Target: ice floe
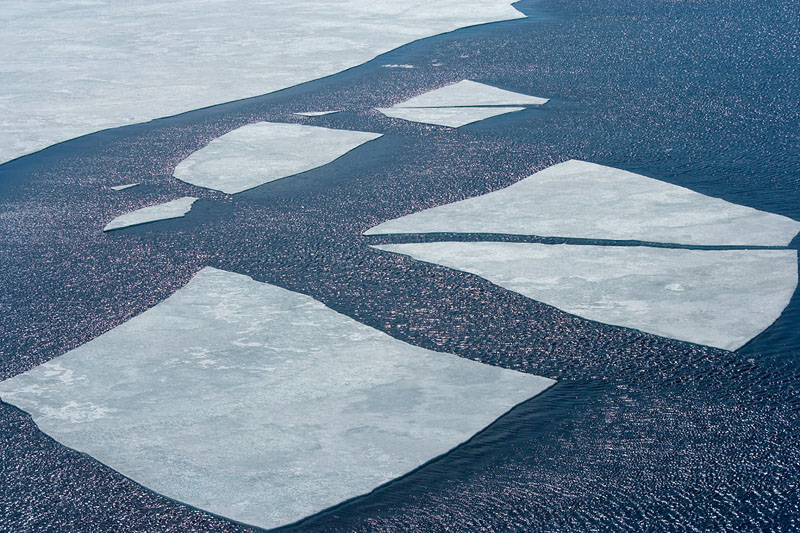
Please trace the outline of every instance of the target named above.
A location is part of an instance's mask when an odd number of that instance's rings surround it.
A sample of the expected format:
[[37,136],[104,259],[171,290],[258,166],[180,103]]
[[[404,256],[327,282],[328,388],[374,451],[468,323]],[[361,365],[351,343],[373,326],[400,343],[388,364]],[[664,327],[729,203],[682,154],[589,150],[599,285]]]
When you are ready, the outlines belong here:
[[671,338],[732,350],[737,349],[770,325],[778,318],[794,293],[798,281],[797,252],[793,250],[693,250],[644,247],[553,245],[522,243],[474,242],[436,242],[381,245],[376,248],[478,275],[497,285],[573,314],[604,323],[633,328]]
[[260,122],[236,129],[212,141],[205,147],[195,152],[178,164],[174,172],[174,177],[191,184],[233,194],[282,178],[310,170],[328,163],[366,142],[382,136],[377,133],[341,130],[298,124],[287,124]]
[[526,109],[522,107],[468,107],[446,108],[414,108],[395,107],[391,108],[377,108],[380,112],[389,117],[398,118],[409,121],[450,127],[454,128],[493,117]]
[[340,72],[415,40],[477,24],[525,17],[511,6],[514,0],[407,0],[357,0],[338,2],[311,0],[295,0],[291,2],[222,0],[140,0],[136,2],[66,2],[59,0],[5,0],[0,26],[3,71],[0,80],[0,163],[65,140],[107,128],[136,123],[233,100],[260,95]]
[[192,197],[183,197],[172,201],[142,208],[131,212],[126,213],[115,218],[104,227],[103,231],[109,231],[146,223],[182,217],[191,210],[191,207],[198,198]]
[[495,116],[525,109],[520,105],[543,105],[548,99],[530,96],[509,91],[469,80],[462,81],[428,92],[388,108],[377,108],[381,113],[394,118],[399,118],[410,121],[452,127],[458,127]]
[[132,183],[128,184],[112,186],[109,188],[115,191],[120,191],[134,187],[139,185],[139,183]]
[[549,99],[526,95],[502,89],[470,80],[463,80],[435,90],[427,92],[395,105],[394,107],[473,107],[496,106],[544,105]]
[[366,234],[419,233],[489,233],[660,242],[700,245],[787,245],[800,230],[800,222],[707,196],[687,189],[626,171],[591,163],[572,160],[548,168],[508,187],[488,194],[433,208],[388,221],[368,230]]
[[[309,297],[228,272],[206,268],[171,297],[138,316],[55,360],[0,383],[0,397],[30,413],[40,429],[65,445],[88,454],[156,492],[232,519],[268,528],[289,523],[368,491],[413,469],[460,444],[520,402],[546,390],[554,381],[412,346],[337,313]],[[69,372],[68,384],[60,377]]]
[[317,111],[299,112],[293,113],[296,115],[308,117],[313,117],[324,116],[337,113],[340,111],[338,110],[329,110],[327,111]]

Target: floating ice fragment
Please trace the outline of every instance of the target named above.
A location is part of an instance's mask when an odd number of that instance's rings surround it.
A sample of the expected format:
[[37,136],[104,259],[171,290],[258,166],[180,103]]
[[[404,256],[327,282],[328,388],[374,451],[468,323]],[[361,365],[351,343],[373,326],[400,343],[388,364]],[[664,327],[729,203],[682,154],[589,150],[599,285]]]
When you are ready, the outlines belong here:
[[797,252],[793,250],[693,250],[644,247],[549,245],[521,243],[473,242],[438,242],[382,245],[376,248],[478,275],[502,287],[554,306],[567,312],[604,323],[633,328],[663,336],[731,350],[737,349],[772,324],[780,315],[794,293],[798,281]]
[[[469,80],[464,80],[435,90],[428,92],[395,105],[390,108],[377,108],[382,113],[391,117],[417,122],[453,127],[458,127],[494,116],[522,110],[525,107],[507,107],[525,105],[541,105],[547,102],[547,99],[530,96],[512,92]],[[487,107],[489,106],[507,106],[505,107]]]
[[521,94],[469,80],[462,81],[425,93],[398,104],[392,107],[464,107],[542,105],[548,102],[548,99]]
[[800,222],[707,196],[681,187],[622,170],[586,162],[571,160],[546,169],[503,189],[488,194],[433,208],[388,221],[370,229],[364,234],[423,233],[488,233],[662,242],[703,245],[787,245],[800,230]]
[[112,186],[109,188],[115,191],[120,191],[137,186],[141,183],[136,182],[138,183],[133,183],[121,185]]
[[[161,494],[236,520],[269,528],[289,523],[372,489],[413,469],[460,444],[520,402],[545,390],[554,381],[412,346],[337,313],[309,297],[255,281],[242,275],[206,268],[171,297],[138,316],[57,359],[0,383],[0,397],[30,413],[43,431],[64,444],[89,455]],[[67,370],[74,373],[70,385],[59,379]]]
[[393,68],[408,69],[412,69],[417,68],[413,65],[409,64],[385,64],[381,66],[384,68]]
[[458,127],[492,117],[500,115],[523,110],[523,107],[465,107],[443,108],[412,108],[394,107],[392,108],[377,108],[380,112],[389,117],[398,118],[414,122],[453,127]]
[[329,110],[325,111],[319,111],[299,112],[293,113],[296,115],[310,117],[315,117],[328,115],[338,113],[340,110]]
[[124,214],[114,219],[105,226],[103,231],[109,231],[151,222],[182,217],[191,210],[192,205],[198,199],[194,197],[183,197],[166,203],[146,207]]
[[233,194],[282,178],[310,170],[328,163],[366,142],[381,137],[381,134],[365,132],[332,129],[307,125],[260,122],[236,129],[212,141],[205,147],[195,152],[178,164],[174,172],[176,178],[191,184]]
[[0,31],[3,56],[0,95],[13,101],[0,115],[0,163],[62,141],[103,129],[140,122],[234,100],[268,93],[343,71],[410,42],[471,25],[525,17],[511,5],[513,0],[464,0],[408,1],[384,0],[333,2],[310,0],[243,2],[236,0],[105,2],[66,2],[59,0],[8,0],[3,3]]

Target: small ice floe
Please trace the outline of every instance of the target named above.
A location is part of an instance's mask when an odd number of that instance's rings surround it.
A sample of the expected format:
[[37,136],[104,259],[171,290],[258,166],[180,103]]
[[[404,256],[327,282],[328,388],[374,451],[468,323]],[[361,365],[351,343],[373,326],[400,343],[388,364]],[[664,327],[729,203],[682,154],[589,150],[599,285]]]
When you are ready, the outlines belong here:
[[797,286],[797,252],[793,250],[693,250],[647,247],[552,245],[523,243],[475,242],[436,242],[382,245],[376,248],[477,275],[499,286],[582,317],[609,324],[637,329],[666,337],[732,350],[739,348],[774,322],[788,304]]
[[138,183],[133,183],[121,185],[112,186],[109,188],[115,191],[120,191],[134,187],[139,185],[140,183],[136,182]]
[[[243,275],[205,268],[172,296],[129,321],[54,360],[0,383],[0,397],[31,414],[40,429],[63,444],[85,453],[156,492],[225,517],[266,528],[287,524],[361,494],[408,472],[459,445],[516,405],[552,386],[551,380],[412,346],[340,314],[305,295],[255,281]],[[82,378],[79,384],[67,384],[58,377],[70,370]]]
[[298,116],[313,117],[325,116],[327,115],[334,114],[339,112],[339,110],[329,110],[325,111],[319,111],[297,112],[293,113]]
[[501,89],[469,80],[464,80],[423,94],[388,108],[377,108],[382,113],[391,117],[417,122],[453,127],[457,127],[503,114],[522,110],[527,105],[543,105],[548,99],[525,95]]
[[381,67],[386,68],[413,69],[417,67],[411,64],[385,64]]
[[592,163],[572,160],[548,168],[501,190],[480,196],[422,211],[385,222],[368,230],[365,234],[422,233],[484,233],[620,240],[632,240],[697,245],[740,245],[775,246],[788,244],[800,230],[800,222],[784,217],[714,198],[674,185],[633,173]]
[[183,197],[172,201],[156,205],[145,207],[122,215],[114,219],[105,226],[103,231],[109,231],[146,223],[170,219],[183,217],[190,211],[193,204],[198,198],[192,197]]
[[241,192],[269,182],[316,168],[332,161],[366,142],[381,137],[378,133],[342,130],[297,124],[288,124],[261,122],[236,129],[212,141],[205,147],[195,152],[178,164],[174,172],[175,177],[187,183],[232,194]]

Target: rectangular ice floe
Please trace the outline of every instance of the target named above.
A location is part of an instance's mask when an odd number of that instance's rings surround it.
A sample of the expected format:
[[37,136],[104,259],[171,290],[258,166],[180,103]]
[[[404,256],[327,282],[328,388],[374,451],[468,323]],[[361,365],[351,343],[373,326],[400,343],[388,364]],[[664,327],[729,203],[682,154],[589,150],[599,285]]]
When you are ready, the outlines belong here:
[[368,230],[366,234],[420,233],[489,233],[617,240],[633,240],[702,245],[740,245],[775,246],[788,244],[800,230],[800,222],[782,216],[764,212],[711,197],[674,185],[626,171],[586,162],[572,160],[548,168],[505,188],[488,194],[433,208],[388,221]]
[[243,2],[236,0],[139,0],[132,2],[37,0],[5,0],[0,17],[2,64],[0,87],[0,163],[65,140],[99,130],[139,122],[274,91],[340,72],[415,40],[477,24],[525,17],[506,0],[410,0],[330,1],[308,0]]
[[178,164],[174,172],[176,178],[194,185],[233,194],[282,178],[310,170],[328,163],[366,142],[381,137],[378,133],[342,130],[297,124],[288,124],[261,122],[236,129],[214,140],[205,147],[193,153]]
[[663,336],[732,350],[740,347],[775,322],[791,299],[798,282],[797,252],[793,250],[691,250],[643,247],[550,245],[521,243],[472,242],[438,242],[375,246],[379,249],[410,256],[416,259],[475,274],[505,288],[579,316],[609,324],[633,328]]
[[504,114],[523,110],[523,107],[466,107],[444,108],[413,108],[396,107],[392,108],[377,108],[380,112],[389,117],[398,118],[409,121],[451,127],[458,127]]
[[197,199],[193,197],[183,197],[172,201],[156,205],[145,207],[122,215],[115,218],[104,227],[103,231],[109,231],[146,223],[182,217],[191,210],[192,206]]
[[262,283],[242,275],[206,268],[175,294],[144,313],[59,358],[0,384],[0,398],[28,411],[41,429],[61,443],[86,453],[156,492],[227,517],[263,527],[280,526],[374,489],[464,442],[517,404],[547,389],[554,381],[412,346],[339,314],[307,296]]
[[451,127],[458,127],[499,115],[519,111],[525,108],[520,105],[543,105],[548,99],[530,96],[501,89],[469,80],[462,81],[431,91],[397,104],[389,108],[377,108],[380,112],[387,116],[415,122],[432,124]]

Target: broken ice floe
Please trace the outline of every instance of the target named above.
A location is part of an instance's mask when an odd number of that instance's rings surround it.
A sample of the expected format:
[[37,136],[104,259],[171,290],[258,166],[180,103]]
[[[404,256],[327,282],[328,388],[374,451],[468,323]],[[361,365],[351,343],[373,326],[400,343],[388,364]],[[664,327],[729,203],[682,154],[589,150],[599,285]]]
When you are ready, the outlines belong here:
[[681,187],[622,170],[596,164],[572,160],[548,168],[510,186],[488,194],[425,210],[385,222],[368,230],[366,234],[421,233],[486,233],[661,242],[698,245],[741,245],[772,246],[788,244],[800,230],[800,222],[784,217],[710,197]]
[[337,113],[340,111],[338,110],[329,110],[327,111],[317,111],[299,112],[293,113],[296,115],[308,117],[315,117],[324,116]]
[[790,250],[694,250],[642,247],[551,245],[522,243],[474,242],[437,242],[383,245],[376,248],[478,275],[499,286],[582,317],[614,325],[629,327],[671,338],[732,350],[737,349],[772,324],[788,304],[797,285],[797,251]]
[[109,231],[146,223],[182,217],[191,210],[192,205],[198,199],[194,197],[183,197],[172,201],[156,205],[145,207],[122,215],[115,218],[104,227],[103,231]]
[[377,133],[341,130],[297,124],[287,124],[260,122],[236,129],[212,141],[205,147],[193,153],[178,164],[174,172],[174,177],[191,184],[233,194],[282,178],[310,170],[328,163],[366,142],[382,136]]
[[380,112],[388,116],[411,121],[453,127],[458,127],[491,117],[524,109],[523,105],[543,105],[548,99],[525,95],[501,89],[469,80],[464,80],[435,90],[428,92],[395,105],[390,108],[377,108]]
[[139,185],[138,181],[137,183],[133,183],[120,185],[112,186],[109,188],[115,191],[120,191],[135,187]]
[[465,441],[515,405],[547,389],[554,381],[412,346],[337,313],[309,297],[229,272],[206,268],[171,297],[125,323],[62,356],[0,384],[0,398],[30,413],[41,430],[65,445],[88,454],[156,492],[229,518],[267,528],[287,524],[370,490],[413,469]]

